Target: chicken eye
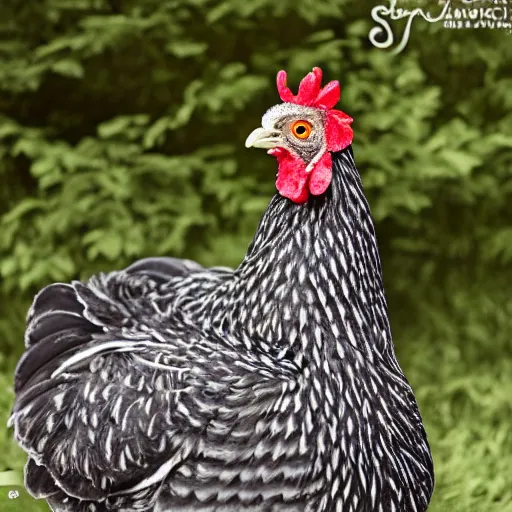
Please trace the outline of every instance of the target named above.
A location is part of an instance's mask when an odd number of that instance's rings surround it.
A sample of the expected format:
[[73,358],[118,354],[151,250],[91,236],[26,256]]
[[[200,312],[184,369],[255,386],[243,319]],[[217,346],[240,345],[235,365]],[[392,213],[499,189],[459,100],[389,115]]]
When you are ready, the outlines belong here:
[[291,127],[291,130],[294,136],[300,139],[305,139],[309,137],[312,131],[312,127],[310,123],[306,121],[301,120],[293,123]]

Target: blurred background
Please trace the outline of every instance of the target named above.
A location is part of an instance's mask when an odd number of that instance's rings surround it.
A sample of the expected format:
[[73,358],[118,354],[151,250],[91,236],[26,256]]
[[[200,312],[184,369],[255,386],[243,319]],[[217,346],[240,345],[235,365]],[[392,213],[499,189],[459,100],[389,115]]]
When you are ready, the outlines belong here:
[[[267,108],[278,102],[274,74],[285,67],[292,87],[315,65],[323,67],[325,80],[340,79],[342,86],[341,108],[354,118],[354,151],[376,223],[394,337],[399,359],[416,393],[434,454],[437,480],[431,512],[512,512],[512,222],[512,37],[503,30],[452,30],[416,19],[406,49],[398,55],[373,47],[368,38],[374,1],[362,0],[63,0],[1,0],[0,11],[0,470],[21,472],[25,459],[5,427],[13,398],[11,373],[23,349],[24,317],[33,296],[44,285],[123,267],[138,258],[157,254],[193,258],[205,265],[237,265],[244,255],[260,217],[274,191],[275,162],[263,152],[245,150],[243,142]],[[46,507],[31,500],[13,483],[0,489],[0,510],[47,511]],[[405,23],[395,23],[398,40]]]

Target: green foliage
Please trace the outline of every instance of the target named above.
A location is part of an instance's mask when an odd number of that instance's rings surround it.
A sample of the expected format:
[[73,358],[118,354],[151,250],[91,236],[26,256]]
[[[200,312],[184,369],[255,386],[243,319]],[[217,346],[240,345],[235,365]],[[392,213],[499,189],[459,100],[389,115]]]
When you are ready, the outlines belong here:
[[[342,79],[342,108],[354,117],[356,157],[376,221],[395,338],[400,359],[418,396],[435,456],[437,485],[431,511],[512,512],[512,435],[510,431],[512,384],[512,304],[507,284],[511,282],[512,237],[510,205],[512,200],[512,81],[506,73],[512,58],[512,46],[504,31],[454,31],[416,20],[406,52],[396,56],[368,44],[373,2],[348,0],[303,1],[171,0],[48,0],[38,2],[3,0],[0,6],[0,361],[0,422],[6,423],[12,401],[12,369],[23,348],[24,315],[34,293],[48,282],[85,277],[97,271],[119,268],[142,256],[165,254],[194,258],[206,265],[239,263],[273,190],[274,163],[263,153],[245,151],[243,142],[268,107],[278,102],[273,77],[284,66],[294,84],[314,65],[323,66],[325,77]],[[0,469],[21,470],[24,458],[6,429],[0,431]]]

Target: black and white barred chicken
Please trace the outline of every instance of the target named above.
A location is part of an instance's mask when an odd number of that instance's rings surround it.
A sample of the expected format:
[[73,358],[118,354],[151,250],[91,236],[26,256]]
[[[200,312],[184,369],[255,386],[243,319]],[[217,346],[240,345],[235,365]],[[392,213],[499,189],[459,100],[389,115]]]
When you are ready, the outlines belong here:
[[334,81],[321,88],[322,71],[317,67],[302,80],[297,96],[286,86],[286,73],[282,70],[276,78],[282,102],[263,115],[262,125],[247,138],[246,146],[265,148],[278,160],[277,193],[269,203],[245,258],[237,269],[204,268],[195,262],[170,258],[143,259],[124,270],[95,276],[84,282],[51,284],[37,295],[29,311],[24,353],[15,371],[15,401],[10,421],[17,441],[28,454],[24,484],[33,496],[46,499],[54,512],[152,511],[157,512],[425,512],[434,486],[433,463],[415,397],[395,357],[373,224],[353,157],[351,117],[333,108],[340,98],[339,82]]

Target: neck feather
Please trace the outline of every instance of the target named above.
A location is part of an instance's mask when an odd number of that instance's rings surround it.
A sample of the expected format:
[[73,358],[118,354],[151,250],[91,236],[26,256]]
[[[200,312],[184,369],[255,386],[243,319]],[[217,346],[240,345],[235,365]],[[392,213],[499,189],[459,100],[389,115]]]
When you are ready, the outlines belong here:
[[229,316],[250,334],[283,347],[308,344],[304,331],[313,332],[315,328],[333,333],[339,353],[347,343],[372,357],[375,350],[384,351],[389,345],[391,339],[377,245],[368,203],[364,195],[360,178],[354,162],[351,147],[333,155],[333,179],[330,187],[323,196],[311,197],[306,204],[296,204],[278,194],[272,199],[261,221],[253,241],[244,260],[236,272],[234,295],[237,303]]

